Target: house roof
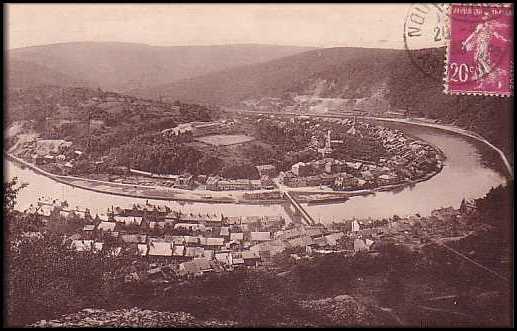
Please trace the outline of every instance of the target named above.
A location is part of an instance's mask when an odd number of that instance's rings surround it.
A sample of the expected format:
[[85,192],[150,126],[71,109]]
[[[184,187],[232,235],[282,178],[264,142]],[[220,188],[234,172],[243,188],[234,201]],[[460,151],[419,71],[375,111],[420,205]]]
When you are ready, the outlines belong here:
[[92,240],[73,240],[71,244],[71,248],[73,248],[77,251],[98,251],[102,250],[103,246],[103,243],[99,242],[95,242]]
[[103,246],[103,243],[101,242],[94,242],[93,248],[95,251],[99,251],[102,250]]
[[123,223],[126,225],[134,224],[139,225],[140,225],[142,221],[142,217],[132,217],[115,216],[115,222]]
[[262,218],[262,222],[266,223],[273,222],[278,222],[282,220],[282,217],[280,216],[265,216]]
[[207,271],[213,269],[209,260],[205,258],[197,258],[192,261],[186,262],[181,263],[179,267],[181,273],[184,274],[195,274],[203,271]]
[[369,248],[362,239],[355,239],[354,242],[354,250],[355,252],[362,251],[370,249]]
[[96,215],[96,217],[97,217],[102,221],[108,221],[108,216],[104,215]]
[[44,205],[40,207],[39,212],[41,214],[45,216],[50,216],[52,212],[52,207]]
[[158,222],[152,221],[150,222],[149,223],[149,227],[152,229],[156,227],[164,228],[166,223],[167,222]]
[[206,238],[206,245],[209,246],[220,246],[224,245],[224,238]]
[[222,236],[226,236],[230,235],[229,227],[221,227],[220,230],[220,235]]
[[91,250],[93,244],[93,240],[72,240],[71,247],[77,251],[87,251]]
[[204,250],[202,247],[186,247],[185,252],[185,256],[190,257],[199,257],[203,256]]
[[[185,243],[185,240],[183,236],[171,236],[171,238],[170,238],[176,246],[177,245],[181,245]],[[167,238],[167,237],[168,236],[164,237]]]
[[226,223],[229,224],[240,224],[242,219],[240,216],[228,216],[225,218]]
[[327,239],[323,236],[321,237],[313,238],[313,241],[317,246],[322,247],[326,246],[328,244]]
[[276,254],[281,252],[286,248],[286,244],[283,241],[279,240],[273,240],[271,241],[263,242],[256,245],[250,247],[250,250],[261,252],[267,251],[271,253]]
[[145,243],[147,236],[144,234],[122,234],[119,236],[121,240],[127,243]]
[[149,248],[148,255],[153,256],[172,256],[172,249],[173,245],[171,243],[163,242],[150,242]]
[[198,264],[197,264],[192,261],[188,261],[190,262],[185,262],[181,263],[179,267],[180,273],[185,274],[195,274],[201,272],[201,270]]
[[251,240],[254,241],[266,241],[271,240],[270,232],[251,232]]
[[73,234],[69,237],[68,238],[68,239],[73,240],[77,240],[81,239],[81,235],[77,233],[74,234]]
[[242,219],[242,223],[253,223],[260,222],[262,218],[261,216],[247,216]]
[[242,251],[242,257],[244,260],[249,259],[260,259],[260,255],[255,251]]
[[205,249],[203,253],[203,257],[210,259],[213,259],[214,255],[214,250],[209,250]]
[[193,223],[178,223],[174,225],[174,229],[183,228],[185,228],[195,230],[204,230],[205,228],[205,226],[201,224]]
[[215,256],[215,260],[216,260],[223,263],[227,264],[231,264],[231,254],[227,252],[223,253],[216,253]]
[[199,267],[201,271],[209,270],[212,269],[212,264],[211,266],[210,260],[204,257],[200,257],[202,258],[194,258],[194,260],[192,262],[196,263]]
[[121,251],[122,251],[122,247],[113,247],[112,250],[113,255],[117,256],[120,255]]
[[105,231],[112,231],[115,229],[116,223],[114,222],[107,222],[103,221],[97,226],[98,230]]
[[142,256],[145,256],[147,254],[148,250],[148,246],[145,244],[137,244],[138,254]]
[[232,256],[232,264],[236,265],[239,264],[244,264],[244,259],[242,258],[233,258]]
[[259,170],[268,170],[275,169],[277,168],[273,165],[269,164],[265,165],[259,165],[255,167]]
[[230,240],[243,240],[244,238],[244,233],[231,233],[230,236]]
[[185,246],[181,245],[175,245],[174,248],[173,255],[176,256],[184,256],[184,254]]
[[327,241],[330,245],[334,246],[337,244],[337,240],[345,236],[343,232],[336,232],[338,233],[333,233],[325,236],[325,237]]
[[93,231],[95,229],[95,225],[93,224],[88,224],[83,227],[83,231]]
[[199,237],[191,236],[184,236],[183,239],[184,237],[184,242],[187,243],[197,244],[199,241]]
[[222,222],[222,220],[220,216],[214,215],[207,215],[207,217],[205,217],[205,220],[209,222]]
[[285,240],[297,237],[303,235],[304,233],[303,229],[299,228],[294,228],[286,230],[282,231],[278,231],[277,234],[278,234],[277,237]]

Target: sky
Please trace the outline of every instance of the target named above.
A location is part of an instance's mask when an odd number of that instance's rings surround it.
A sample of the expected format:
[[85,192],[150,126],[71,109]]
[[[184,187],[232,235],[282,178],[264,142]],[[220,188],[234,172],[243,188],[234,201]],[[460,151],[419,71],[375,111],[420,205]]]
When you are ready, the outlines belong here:
[[403,48],[404,21],[408,12],[410,4],[206,4],[8,4],[6,13],[7,49],[63,42],[88,41],[111,41],[143,43],[158,46],[242,44],[254,43],[261,44],[331,47],[343,46],[358,47]]

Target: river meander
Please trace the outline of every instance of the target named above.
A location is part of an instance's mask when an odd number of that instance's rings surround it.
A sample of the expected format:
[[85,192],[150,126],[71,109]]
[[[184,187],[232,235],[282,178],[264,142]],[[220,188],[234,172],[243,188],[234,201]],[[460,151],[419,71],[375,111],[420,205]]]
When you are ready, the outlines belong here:
[[[442,171],[430,179],[395,191],[377,192],[370,195],[352,197],[345,202],[321,205],[303,205],[316,221],[326,223],[345,219],[390,217],[396,214],[400,216],[418,213],[423,216],[428,215],[433,209],[450,206],[458,207],[463,198],[472,199],[484,196],[490,189],[506,182],[507,178],[502,167],[497,165],[488,165],[487,159],[499,158],[487,146],[473,139],[438,129],[399,123],[383,124],[382,125],[399,128],[410,134],[428,142],[441,149],[446,157]],[[112,206],[130,207],[134,203],[145,203],[146,199],[112,195],[76,188],[56,182],[27,168],[23,169],[11,161],[5,160],[4,169],[7,178],[17,177],[22,181],[30,184],[19,193],[17,208],[22,210],[37,202],[39,197],[46,196],[68,201],[71,207],[89,208],[95,213],[104,213]],[[174,209],[180,209],[185,212],[214,213],[229,215],[278,215],[287,216],[285,205],[260,205],[208,203],[165,201],[148,199],[151,204],[165,204]]]

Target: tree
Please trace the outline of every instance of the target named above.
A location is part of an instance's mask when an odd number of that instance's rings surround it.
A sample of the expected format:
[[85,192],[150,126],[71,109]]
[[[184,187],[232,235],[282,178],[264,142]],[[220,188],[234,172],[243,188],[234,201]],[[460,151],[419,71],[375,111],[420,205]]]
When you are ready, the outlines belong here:
[[16,204],[16,198],[20,190],[27,186],[28,184],[27,183],[23,183],[20,185],[18,185],[18,179],[19,178],[15,177],[13,179],[8,182],[4,182],[4,213],[10,213],[13,211]]

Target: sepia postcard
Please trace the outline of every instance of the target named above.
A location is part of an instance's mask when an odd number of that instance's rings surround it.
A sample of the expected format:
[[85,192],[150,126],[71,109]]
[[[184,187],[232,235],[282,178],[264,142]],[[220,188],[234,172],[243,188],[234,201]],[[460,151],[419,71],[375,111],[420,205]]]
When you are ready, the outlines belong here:
[[513,14],[513,4],[494,3],[334,4],[192,4],[174,3],[146,4],[43,4],[3,4],[4,34],[4,327],[82,327],[513,327]]

